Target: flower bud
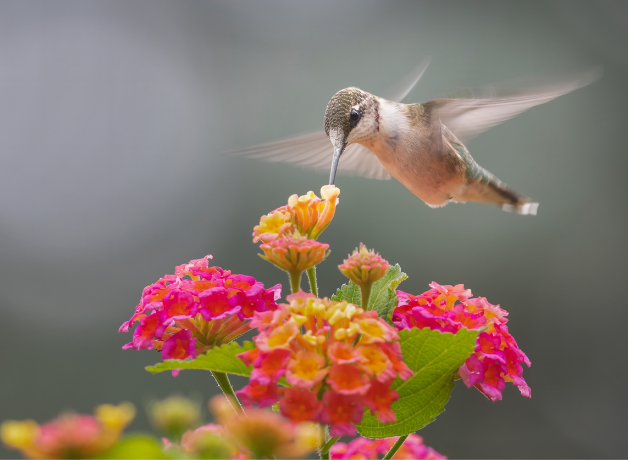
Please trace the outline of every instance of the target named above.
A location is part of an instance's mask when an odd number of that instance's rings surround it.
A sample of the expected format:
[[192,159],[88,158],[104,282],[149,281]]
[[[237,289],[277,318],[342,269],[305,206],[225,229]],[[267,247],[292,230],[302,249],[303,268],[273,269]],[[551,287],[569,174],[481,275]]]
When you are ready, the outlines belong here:
[[360,286],[364,284],[371,284],[383,277],[389,267],[389,263],[372,250],[369,250],[360,242],[360,248],[355,250],[345,262],[339,266],[340,271],[348,278],[356,284]]
[[149,416],[154,426],[159,430],[174,438],[178,438],[186,431],[197,427],[201,418],[201,403],[178,395],[174,395],[160,401],[154,401],[149,404]]
[[0,426],[0,438],[4,444],[12,448],[26,451],[29,446],[33,445],[40,431],[40,427],[35,421],[31,420],[19,421],[9,420],[4,422]]
[[117,406],[109,404],[104,404],[96,407],[95,412],[96,417],[103,426],[114,431],[120,431],[130,423],[135,416],[135,406],[129,402],[124,402]]

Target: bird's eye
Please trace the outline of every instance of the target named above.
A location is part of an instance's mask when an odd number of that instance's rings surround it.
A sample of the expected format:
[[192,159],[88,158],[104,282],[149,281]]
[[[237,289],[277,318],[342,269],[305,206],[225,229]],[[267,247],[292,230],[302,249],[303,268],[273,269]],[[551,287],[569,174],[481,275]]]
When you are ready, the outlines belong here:
[[351,109],[350,116],[350,126],[352,129],[356,126],[360,119],[360,115],[358,111],[355,109]]

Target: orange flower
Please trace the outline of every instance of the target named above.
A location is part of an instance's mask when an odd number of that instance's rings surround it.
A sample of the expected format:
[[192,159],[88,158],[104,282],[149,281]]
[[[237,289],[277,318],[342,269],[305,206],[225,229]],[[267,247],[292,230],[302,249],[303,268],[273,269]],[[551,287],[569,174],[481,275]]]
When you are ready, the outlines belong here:
[[289,197],[287,204],[260,218],[260,224],[254,227],[253,242],[256,243],[261,240],[265,244],[291,233],[298,232],[310,239],[316,240],[323,231],[329,224],[334,216],[340,190],[332,185],[326,185],[321,188],[322,200],[311,191],[301,197],[296,194]]
[[[279,304],[277,311],[256,313],[252,323],[258,327],[259,335],[253,338],[259,352],[248,351],[240,355],[244,362],[253,364],[250,383],[237,394],[241,396],[243,404],[263,406],[279,401],[282,414],[295,421],[307,420],[331,424],[331,436],[354,435],[365,406],[382,412],[381,418],[390,419],[395,417],[389,405],[395,400],[396,393],[389,386],[397,376],[405,380],[414,373],[403,363],[396,330],[373,311],[366,311],[345,301],[337,302],[319,298],[301,291],[287,297],[288,304]],[[275,387],[284,369],[287,382],[294,386],[288,390]],[[272,356],[279,350],[288,358],[278,361]],[[268,364],[274,373],[273,378],[265,371],[267,359],[273,362]],[[363,337],[356,345],[355,341],[360,333]]]

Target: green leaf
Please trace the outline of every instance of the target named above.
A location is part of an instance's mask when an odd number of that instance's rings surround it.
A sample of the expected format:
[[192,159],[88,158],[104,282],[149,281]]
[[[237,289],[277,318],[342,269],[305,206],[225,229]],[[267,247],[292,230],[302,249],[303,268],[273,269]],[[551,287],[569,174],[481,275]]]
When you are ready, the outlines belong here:
[[335,294],[331,296],[331,300],[339,302],[345,300],[350,303],[361,305],[361,294],[360,287],[351,281],[347,284],[344,284],[339,288]]
[[205,354],[200,355],[194,359],[178,360],[180,359],[170,359],[152,366],[145,367],[150,372],[157,373],[169,370],[182,369],[199,369],[233,374],[247,377],[250,376],[252,369],[244,364],[242,360],[235,355],[248,351],[254,348],[254,344],[248,341],[244,342],[242,346],[235,341],[228,344],[208,350]]
[[397,306],[397,300],[396,289],[401,282],[408,278],[406,274],[402,272],[398,263],[394,266],[389,268],[384,276],[373,284],[369,302],[368,310],[375,310],[381,318],[387,319],[392,313]]
[[400,342],[404,361],[415,374],[407,380],[396,379],[390,387],[399,393],[399,399],[391,405],[396,415],[397,421],[392,423],[382,423],[369,413],[365,413],[364,417],[358,429],[363,436],[371,438],[380,438],[405,435],[419,430],[434,420],[444,409],[454,385],[454,376],[458,369],[473,352],[478,331],[471,331],[463,328],[455,334],[426,329],[400,330]]
[[[407,275],[403,272],[398,264],[389,268],[384,276],[373,284],[367,310],[375,310],[381,318],[387,319],[397,305],[397,300],[396,289],[401,282],[407,279]],[[361,305],[361,291],[359,286],[351,281],[341,286],[331,298],[334,301],[340,301],[344,300],[357,305]]]

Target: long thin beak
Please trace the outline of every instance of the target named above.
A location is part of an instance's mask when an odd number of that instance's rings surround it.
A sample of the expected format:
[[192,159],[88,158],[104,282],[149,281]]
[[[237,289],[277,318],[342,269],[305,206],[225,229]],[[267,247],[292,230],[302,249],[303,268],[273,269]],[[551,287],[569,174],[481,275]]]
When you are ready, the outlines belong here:
[[331,167],[329,185],[334,185],[335,177],[338,165],[339,159],[344,149],[346,144],[342,144],[342,145],[338,147],[334,147],[334,153]]

